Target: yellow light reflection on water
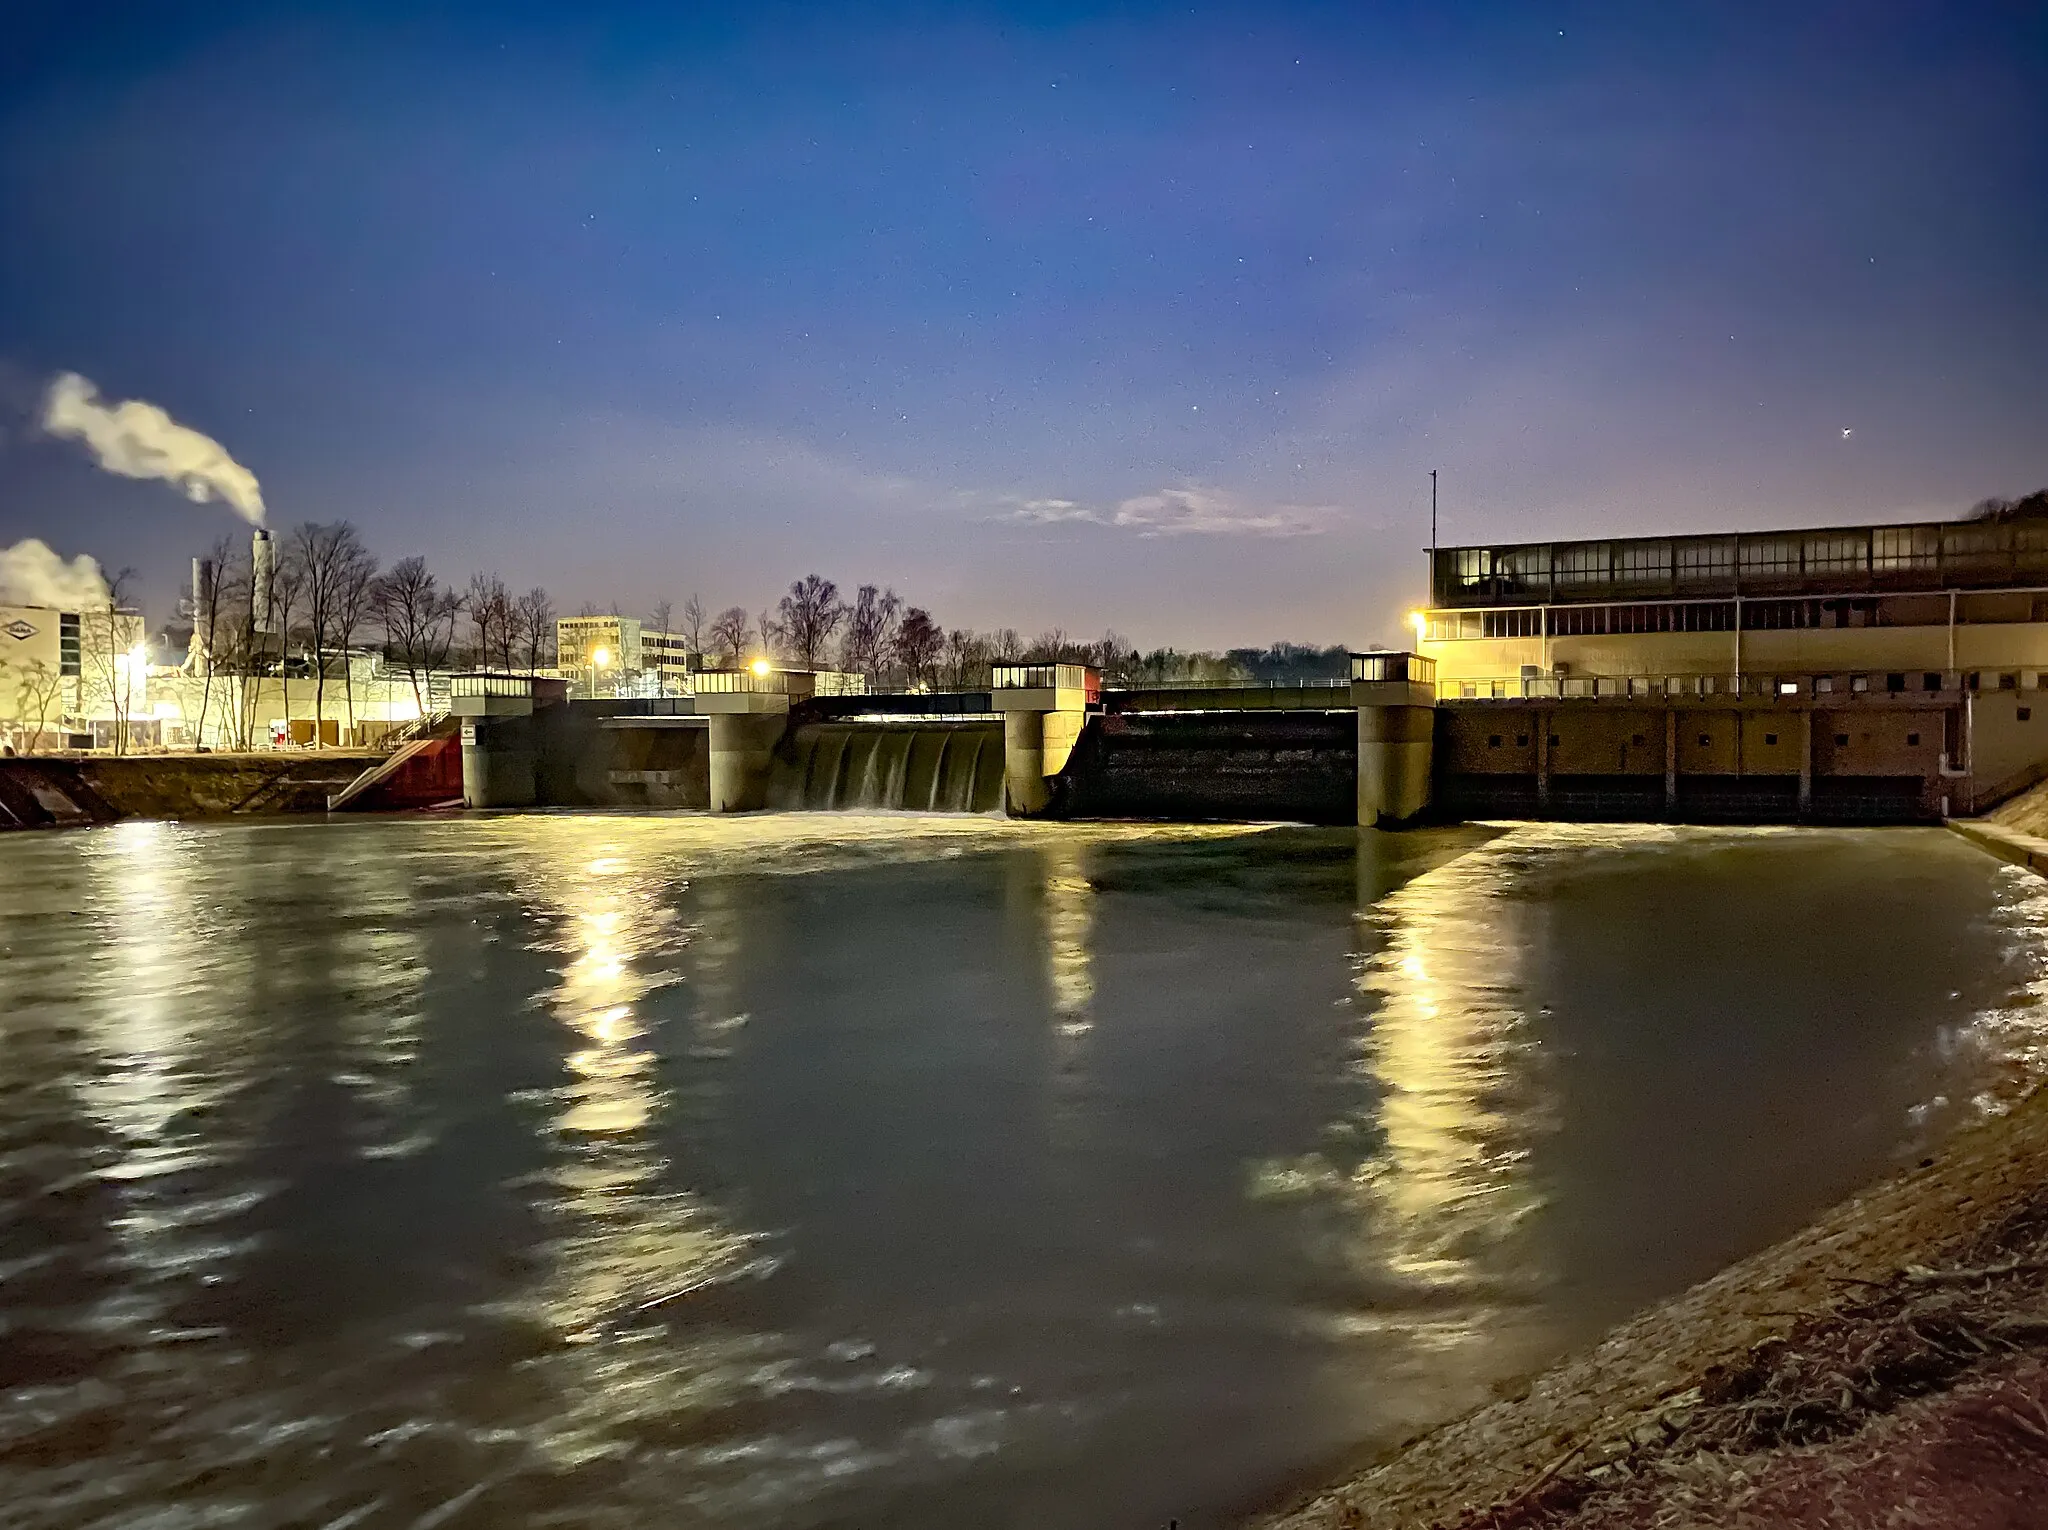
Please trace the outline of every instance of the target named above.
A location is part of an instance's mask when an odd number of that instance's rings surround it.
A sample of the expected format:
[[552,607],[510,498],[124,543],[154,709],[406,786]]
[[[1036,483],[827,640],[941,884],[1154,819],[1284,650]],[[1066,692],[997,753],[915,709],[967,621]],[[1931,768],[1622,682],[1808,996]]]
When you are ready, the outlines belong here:
[[654,1139],[666,1105],[649,1034],[648,999],[677,982],[685,934],[674,903],[683,884],[669,875],[652,839],[630,836],[594,847],[596,853],[536,855],[524,890],[554,927],[543,947],[557,958],[556,983],[543,1000],[572,1037],[554,1122],[562,1156],[553,1175],[563,1233],[551,1243],[551,1271],[539,1304],[548,1323],[572,1341],[586,1341],[730,1272],[742,1260],[748,1240],[728,1230],[716,1208],[689,1189],[670,1184],[670,1167]]
[[1356,979],[1359,1004],[1371,1019],[1360,1050],[1360,1068],[1378,1084],[1378,1124],[1383,1150],[1361,1168],[1357,1185],[1377,1211],[1374,1251],[1383,1268],[1405,1280],[1435,1287],[1469,1287],[1508,1275],[1498,1257],[1542,1201],[1527,1173],[1528,1149],[1544,1118],[1527,1075],[1533,1061],[1514,968],[1527,942],[1514,925],[1520,904],[1503,894],[1500,860],[1482,849],[1416,878],[1357,916],[1365,959]]

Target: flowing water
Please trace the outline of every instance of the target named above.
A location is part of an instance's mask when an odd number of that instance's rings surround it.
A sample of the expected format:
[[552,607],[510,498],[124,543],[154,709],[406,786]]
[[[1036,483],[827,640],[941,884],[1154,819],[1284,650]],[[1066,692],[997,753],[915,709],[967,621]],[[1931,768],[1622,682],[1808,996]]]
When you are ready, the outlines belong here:
[[10,1526],[954,1526],[1217,1526],[1365,1447],[1482,1398],[1490,1386],[1766,1241],[2032,1075],[2044,1031],[2044,885],[1937,830],[1838,832],[1539,827],[1412,834],[1033,825],[953,817],[517,816],[268,826],[143,824],[0,840],[0,1500]]
[[898,810],[990,814],[1003,806],[1004,742],[1001,722],[907,722],[821,723],[800,726],[777,757],[768,788],[768,807],[779,810]]

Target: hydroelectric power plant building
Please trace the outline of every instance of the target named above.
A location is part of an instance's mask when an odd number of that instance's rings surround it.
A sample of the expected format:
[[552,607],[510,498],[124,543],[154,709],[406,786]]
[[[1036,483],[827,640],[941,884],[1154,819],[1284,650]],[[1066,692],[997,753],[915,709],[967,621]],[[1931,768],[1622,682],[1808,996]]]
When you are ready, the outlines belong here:
[[2048,719],[2039,690],[2048,666],[2048,520],[2016,519],[1442,548],[1432,556],[1432,606],[1417,615],[1420,651],[1435,661],[1439,703],[1434,807],[1442,814],[1892,821],[1979,811],[2048,775]]
[[755,809],[949,809],[1050,817],[1275,820],[1395,825],[1432,819],[1553,817],[1726,822],[1914,822],[1980,811],[2048,776],[2048,712],[2039,711],[2048,663],[2048,520],[2021,519],[1443,548],[1431,554],[1432,602],[1415,616],[1415,650],[1352,654],[1350,679],[1270,685],[1114,687],[1078,664],[999,665],[990,690],[954,694],[832,695],[824,677],[767,668],[694,674],[688,696],[572,702],[561,685],[490,675],[457,682],[466,800],[481,806],[630,804]]

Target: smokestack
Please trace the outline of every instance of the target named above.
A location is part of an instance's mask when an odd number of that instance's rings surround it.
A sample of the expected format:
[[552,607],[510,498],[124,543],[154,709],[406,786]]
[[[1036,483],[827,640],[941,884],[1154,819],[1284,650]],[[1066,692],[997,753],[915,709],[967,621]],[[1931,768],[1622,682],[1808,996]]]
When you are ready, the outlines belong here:
[[274,544],[268,531],[258,526],[252,535],[252,610],[254,631],[268,635],[275,630],[272,608],[272,584],[274,569]]

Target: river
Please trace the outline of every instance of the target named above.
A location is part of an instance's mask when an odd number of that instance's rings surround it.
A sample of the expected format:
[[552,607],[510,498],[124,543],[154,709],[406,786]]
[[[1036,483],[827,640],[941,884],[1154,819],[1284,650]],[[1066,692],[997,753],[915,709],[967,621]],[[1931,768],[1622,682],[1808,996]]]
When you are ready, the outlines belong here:
[[1226,1524],[1373,1446],[1484,1398],[1492,1387],[1773,1238],[2035,1076],[2048,1023],[2048,891],[1940,830],[1811,831],[1572,827],[1374,832],[1015,824],[982,817],[561,815],[220,825],[146,824],[0,838],[0,1496],[11,1525],[419,1527],[1190,1527]]

